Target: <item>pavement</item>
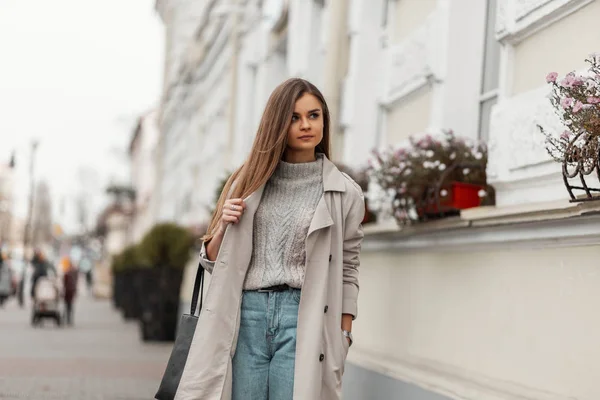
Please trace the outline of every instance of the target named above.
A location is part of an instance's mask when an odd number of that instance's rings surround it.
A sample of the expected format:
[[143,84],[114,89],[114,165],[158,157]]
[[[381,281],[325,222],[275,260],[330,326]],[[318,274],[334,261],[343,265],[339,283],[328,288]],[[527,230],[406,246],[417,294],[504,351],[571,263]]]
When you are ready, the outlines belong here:
[[0,310],[0,400],[144,400],[153,399],[169,356],[172,343],[144,343],[140,340],[137,322],[126,322],[108,300],[96,300],[90,294],[82,293],[76,300],[74,308],[74,327],[58,327],[50,320],[46,320],[42,327],[35,328],[30,325],[31,303],[28,298],[24,309],[19,307],[15,298],[11,298]]

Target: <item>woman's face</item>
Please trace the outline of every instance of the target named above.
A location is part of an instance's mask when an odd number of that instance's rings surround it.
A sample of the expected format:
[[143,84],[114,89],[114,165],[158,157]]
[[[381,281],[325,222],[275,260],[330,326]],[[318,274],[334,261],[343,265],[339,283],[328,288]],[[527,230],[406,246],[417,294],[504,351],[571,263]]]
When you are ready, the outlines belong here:
[[322,106],[319,100],[313,94],[305,94],[296,101],[294,111],[288,133],[287,150],[294,153],[309,153],[314,154],[314,150],[323,138],[323,132],[324,124]]

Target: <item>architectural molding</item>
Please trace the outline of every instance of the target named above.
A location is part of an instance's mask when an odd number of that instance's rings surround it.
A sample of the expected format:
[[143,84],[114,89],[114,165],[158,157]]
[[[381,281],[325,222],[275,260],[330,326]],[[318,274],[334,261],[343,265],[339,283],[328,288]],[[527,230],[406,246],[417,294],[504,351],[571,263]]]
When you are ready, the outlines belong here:
[[551,24],[567,16],[595,0],[499,0],[496,24],[496,35],[498,40],[512,44],[516,44],[529,36]]
[[362,348],[359,340],[349,353],[348,361],[353,364],[382,374],[401,381],[414,384],[427,390],[441,394],[455,399],[470,400],[577,400],[572,396],[552,393],[539,389],[485,376],[476,371],[469,371],[459,367],[405,354],[401,358]]
[[515,248],[529,249],[534,248],[582,246],[600,244],[600,211],[597,205],[573,205],[566,201],[552,209],[545,209],[539,204],[527,206],[522,213],[504,214],[500,211],[491,211],[486,217],[485,210],[479,211],[484,215],[474,215],[469,218],[459,218],[436,221],[401,230],[393,226],[388,226],[380,231],[366,229],[362,250],[366,252],[388,251],[417,252],[466,252]]
[[550,161],[550,158],[545,149],[545,137],[540,131],[537,125],[543,126],[548,132],[559,132],[565,129],[548,99],[549,89],[547,86],[506,99],[496,105],[492,113],[490,125],[489,157],[488,168],[492,181],[512,180],[514,171]]
[[388,82],[384,87],[382,104],[388,106],[413,92],[433,80],[439,79],[440,61],[438,53],[441,46],[441,41],[445,39],[441,34],[440,27],[445,14],[439,7],[427,18],[426,22],[402,42],[394,46],[389,47],[388,52],[387,78]]

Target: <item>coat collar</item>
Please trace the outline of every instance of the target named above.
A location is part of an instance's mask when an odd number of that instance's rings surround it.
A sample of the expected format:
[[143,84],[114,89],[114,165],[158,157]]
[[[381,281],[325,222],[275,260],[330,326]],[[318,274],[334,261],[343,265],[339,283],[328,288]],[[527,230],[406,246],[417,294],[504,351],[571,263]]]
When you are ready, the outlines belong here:
[[323,157],[323,187],[325,192],[330,191],[345,192],[346,188],[345,181],[346,179],[343,175],[333,163],[323,154],[318,155]]

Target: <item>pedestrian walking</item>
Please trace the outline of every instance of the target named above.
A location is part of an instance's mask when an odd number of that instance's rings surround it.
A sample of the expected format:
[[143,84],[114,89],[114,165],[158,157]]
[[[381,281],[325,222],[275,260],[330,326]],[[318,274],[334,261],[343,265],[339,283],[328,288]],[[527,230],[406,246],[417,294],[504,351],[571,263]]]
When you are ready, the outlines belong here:
[[48,276],[50,272],[56,277],[56,270],[52,264],[48,261],[43,253],[39,250],[35,250],[32,259],[31,263],[33,267],[33,271],[31,281],[31,298],[34,299],[35,295],[35,288],[37,283],[40,278]]
[[0,252],[0,307],[2,307],[7,299],[14,293],[13,280],[13,276],[12,271],[8,262],[1,250]]
[[250,154],[242,166],[227,181],[219,200],[201,250],[201,264],[212,276],[176,396],[180,400],[248,400],[336,400],[341,398],[341,383],[347,354],[352,341],[352,322],[357,315],[359,251],[363,236],[361,224],[365,209],[362,191],[354,181],[338,170],[330,160],[330,116],[324,97],[314,85],[303,79],[290,79],[278,86],[268,99]]
[[77,290],[78,272],[68,257],[64,257],[61,261],[61,265],[63,274],[63,296],[65,304],[65,317],[64,319],[66,324],[72,326],[73,324],[73,305]]

